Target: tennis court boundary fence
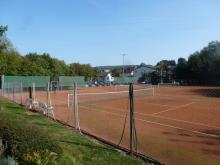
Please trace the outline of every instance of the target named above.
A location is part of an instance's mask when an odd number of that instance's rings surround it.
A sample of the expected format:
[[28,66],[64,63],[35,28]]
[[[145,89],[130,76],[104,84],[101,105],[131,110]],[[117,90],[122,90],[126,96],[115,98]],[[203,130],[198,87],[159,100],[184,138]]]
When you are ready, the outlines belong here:
[[[150,95],[154,96],[154,88],[150,87],[151,88],[141,89],[133,89],[133,85],[131,82],[129,85],[129,90],[118,91],[108,92],[99,92],[93,93],[95,92],[87,93],[78,93],[77,90],[77,83],[74,83],[72,88],[72,92],[68,94],[68,108],[73,108],[74,110],[74,114],[73,125],[68,124],[54,117],[53,110],[50,99],[50,93],[52,89],[51,84],[52,83],[47,83],[45,90],[46,92],[47,90],[47,102],[45,103],[41,103],[43,104],[42,108],[40,112],[50,118],[62,124],[67,125],[79,131],[79,132],[89,136],[105,144],[109,145],[126,153],[139,158],[146,162],[155,164],[156,165],[161,165],[162,163],[148,156],[144,155],[140,153],[135,150],[136,137],[135,132],[136,132],[135,128],[134,107],[133,99],[136,92],[149,92]],[[80,126],[78,108],[78,96],[95,95],[111,95],[120,94],[123,93],[129,95],[130,105],[130,147],[129,149],[116,144],[97,136],[92,134],[87,131],[81,129]],[[7,83],[2,89],[2,95],[18,104],[25,106],[28,109],[33,109],[35,104],[36,104],[35,100],[36,86],[34,82],[32,85],[33,86],[25,87],[21,84],[23,83]],[[24,92],[25,91],[29,94],[28,98],[24,98],[20,93]],[[29,106],[26,105],[26,100],[24,99],[31,99],[31,102],[29,102]],[[17,95],[21,98],[17,100],[15,100],[15,99],[15,94],[19,94]],[[49,115],[50,112],[53,115]]]

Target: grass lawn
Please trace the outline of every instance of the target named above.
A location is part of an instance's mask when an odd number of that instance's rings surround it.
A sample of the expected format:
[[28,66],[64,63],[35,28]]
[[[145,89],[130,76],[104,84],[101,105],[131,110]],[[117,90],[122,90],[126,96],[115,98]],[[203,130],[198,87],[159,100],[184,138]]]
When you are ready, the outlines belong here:
[[143,164],[143,162],[137,159],[133,158],[121,153],[110,147],[96,142],[92,140],[85,136],[81,135],[70,128],[62,125],[51,120],[46,117],[39,114],[30,112],[19,106],[1,97],[0,98],[0,138],[3,142],[7,141],[8,149],[8,154],[12,156],[19,162],[23,162],[23,164],[63,164],[61,165],[70,164],[87,164],[92,165],[103,164],[101,165],[110,164],[124,164],[128,165],[133,164]]

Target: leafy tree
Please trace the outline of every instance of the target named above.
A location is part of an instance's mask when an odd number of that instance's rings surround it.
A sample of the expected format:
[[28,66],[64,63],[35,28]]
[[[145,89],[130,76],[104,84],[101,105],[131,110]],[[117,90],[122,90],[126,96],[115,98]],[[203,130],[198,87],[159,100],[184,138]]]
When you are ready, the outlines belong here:
[[95,79],[97,80],[98,76],[98,70],[94,69],[95,68],[92,68],[90,64],[85,64],[73,63],[69,65],[68,74],[71,76],[85,76],[85,78],[86,80]]
[[176,78],[180,80],[186,80],[189,82],[188,83],[205,85],[218,84],[219,84],[220,72],[220,66],[219,68],[220,60],[220,42],[216,41],[213,41],[209,43],[207,47],[205,47],[200,51],[198,51],[189,56],[188,61],[181,60],[183,59],[178,60],[178,64],[176,70],[175,69]]
[[151,73],[151,83],[155,85],[159,83],[160,81],[160,74],[156,71],[155,71]]
[[7,47],[6,38],[5,37],[5,33],[7,30],[7,26],[0,26],[0,53],[2,53]]
[[156,66],[157,67],[157,71],[160,78],[160,82],[163,83],[168,83],[173,81],[174,77],[174,70],[176,66],[176,62],[173,60],[161,60],[163,61],[158,62]]
[[180,81],[181,82],[189,78],[188,74],[189,75],[187,62],[185,58],[179,58],[178,61],[176,69],[175,67],[175,72],[176,80]]
[[7,58],[5,54],[1,54],[0,52],[0,75],[4,75],[6,73],[7,65]]
[[151,80],[151,73],[143,73],[142,75],[138,80],[139,83],[146,82],[144,81],[148,81],[149,84]]
[[6,26],[0,26],[0,54],[7,52],[14,51],[15,51],[15,50],[12,45],[8,38],[6,36],[6,32],[8,29],[8,27]]
[[68,70],[68,74],[71,76],[75,76],[80,74],[80,64],[78,63],[72,63],[71,65],[70,63]]
[[5,53],[6,60],[4,61],[5,63],[4,73],[2,74],[9,75],[20,75],[21,61],[22,59],[20,55],[16,52],[11,52],[9,53]]
[[146,65],[143,61],[140,65],[140,67],[147,66],[147,63]]
[[111,71],[113,77],[119,77],[121,73],[121,69],[115,68]]

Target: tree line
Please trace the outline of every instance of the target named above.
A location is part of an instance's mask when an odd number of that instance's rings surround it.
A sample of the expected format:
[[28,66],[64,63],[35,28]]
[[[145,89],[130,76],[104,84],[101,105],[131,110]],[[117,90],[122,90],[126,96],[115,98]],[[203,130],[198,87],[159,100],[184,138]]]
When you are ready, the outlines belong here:
[[220,83],[220,42],[218,41],[212,41],[205,47],[201,50],[194,53],[189,56],[188,59],[182,58],[177,59],[177,63],[173,60],[163,60],[157,63],[156,67],[156,71],[150,74],[151,79],[152,83],[156,84],[159,83],[167,83],[178,82],[183,85],[185,84],[188,85],[219,85]]
[[[62,60],[57,59],[52,57],[47,53],[40,54],[36,53],[30,53],[23,56],[14,48],[12,44],[6,36],[7,26],[0,26],[0,75],[10,75],[33,76],[51,76],[53,80],[57,80],[59,76],[85,76],[87,80],[92,79],[99,80],[99,71],[91,66],[90,64],[85,64],[75,63],[67,64]],[[177,61],[173,60],[163,60],[157,63],[155,67],[156,71],[149,74],[143,74],[140,80],[149,79],[152,83],[156,84],[161,82],[166,83],[170,83],[174,81],[180,82],[181,84],[204,85],[213,85],[220,84],[220,41],[212,41],[205,47],[201,50],[194,53],[190,55],[188,59],[183,58],[179,58]],[[113,69],[112,72],[113,76],[118,77],[121,73],[120,69]],[[141,65],[142,66],[146,65],[143,62]]]
[[83,64],[75,63],[67,64],[62,60],[57,59],[50,56],[50,54],[46,53],[41,54],[35,53],[30,53],[24,56],[20,55],[18,51],[15,50],[6,35],[7,27],[8,26],[0,26],[0,75],[4,75],[37,76],[51,76],[52,80],[57,80],[59,76],[85,76],[86,79],[94,78],[98,78],[98,73],[96,69],[95,69],[89,64]]
[[215,85],[220,84],[220,42],[218,41],[212,41],[205,47],[200,51],[198,51],[194,53],[189,56],[188,60],[179,57],[177,66],[175,70],[175,78],[179,81],[183,81],[181,82],[189,84],[206,85]]

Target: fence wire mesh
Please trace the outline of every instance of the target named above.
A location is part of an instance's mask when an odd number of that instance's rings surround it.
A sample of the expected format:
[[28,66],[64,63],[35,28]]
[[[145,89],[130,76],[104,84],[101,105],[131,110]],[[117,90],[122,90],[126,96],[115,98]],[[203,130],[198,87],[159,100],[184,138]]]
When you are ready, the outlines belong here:
[[[220,87],[204,87],[160,86],[160,87],[148,85],[134,85],[134,109],[135,125],[137,137],[137,144],[136,146],[137,152],[150,156],[164,163],[169,164],[220,164],[220,124],[219,120],[220,112],[220,94],[219,96]],[[118,86],[112,86],[86,87],[80,84],[77,91],[79,125],[81,129],[89,133],[114,144],[129,149],[129,119],[129,94],[127,85]],[[49,111],[45,114],[68,125],[75,126],[75,117],[74,89],[73,84],[65,87],[61,90],[51,90],[46,83],[44,86],[36,87],[33,94],[34,99],[45,104],[51,104],[52,108],[53,114]],[[29,98],[28,87],[25,87],[18,83],[5,83],[2,91],[4,96],[11,100],[15,101],[16,103],[25,105],[27,99]]]

